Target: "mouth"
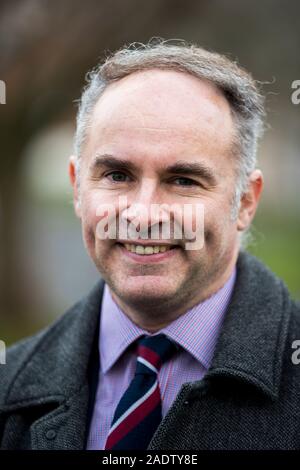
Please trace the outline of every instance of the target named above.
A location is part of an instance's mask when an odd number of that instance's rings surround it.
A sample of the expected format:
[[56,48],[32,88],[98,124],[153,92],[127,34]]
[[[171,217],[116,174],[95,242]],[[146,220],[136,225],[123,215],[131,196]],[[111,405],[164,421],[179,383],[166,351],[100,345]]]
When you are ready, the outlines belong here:
[[163,244],[159,245],[157,244],[149,245],[151,244],[145,244],[125,243],[117,242],[117,245],[121,250],[124,255],[135,261],[144,262],[152,262],[161,261],[169,258],[175,254],[180,249],[179,245]]

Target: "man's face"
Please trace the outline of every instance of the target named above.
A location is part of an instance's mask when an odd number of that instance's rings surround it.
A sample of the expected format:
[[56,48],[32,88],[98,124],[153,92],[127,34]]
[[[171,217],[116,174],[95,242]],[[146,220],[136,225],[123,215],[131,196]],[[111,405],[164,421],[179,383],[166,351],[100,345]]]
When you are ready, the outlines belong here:
[[[81,204],[77,212],[82,221],[83,237],[87,250],[102,276],[121,305],[134,306],[155,313],[158,306],[174,312],[184,310],[214,292],[218,284],[224,283],[235,263],[238,249],[237,224],[231,217],[232,202],[236,184],[234,171],[236,163],[232,155],[232,145],[234,126],[228,102],[217,88],[208,82],[197,79],[187,74],[173,71],[149,70],[133,74],[109,86],[99,100],[95,108],[82,156],[80,176],[80,194]],[[117,221],[119,217],[126,221],[126,212],[119,208],[120,196],[126,196],[128,203],[127,211],[128,221],[132,204],[142,204],[150,210],[152,204],[204,205],[204,246],[197,250],[185,250],[185,241],[172,238],[163,241],[177,246],[163,255],[133,255],[119,242],[120,238],[103,240],[96,235],[98,223],[101,217],[97,215],[100,204],[111,204],[115,206]],[[199,172],[182,173],[170,172],[168,168],[179,162],[182,166],[192,163],[198,165]],[[102,165],[100,160],[110,158],[110,165]],[[119,164],[120,160],[129,162],[129,169]],[[154,222],[147,219],[142,221],[150,226]],[[151,244],[151,238],[141,242]],[[195,210],[190,218],[195,218]]]

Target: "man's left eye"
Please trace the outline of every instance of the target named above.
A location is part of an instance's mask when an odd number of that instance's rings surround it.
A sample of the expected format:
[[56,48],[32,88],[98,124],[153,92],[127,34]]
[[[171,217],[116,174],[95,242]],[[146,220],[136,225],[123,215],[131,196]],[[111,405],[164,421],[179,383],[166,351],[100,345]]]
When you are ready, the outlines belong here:
[[186,186],[197,185],[197,184],[194,180],[187,178],[183,177],[179,177],[172,180],[175,182],[176,181],[181,181],[181,184],[177,184],[177,185],[182,186]]

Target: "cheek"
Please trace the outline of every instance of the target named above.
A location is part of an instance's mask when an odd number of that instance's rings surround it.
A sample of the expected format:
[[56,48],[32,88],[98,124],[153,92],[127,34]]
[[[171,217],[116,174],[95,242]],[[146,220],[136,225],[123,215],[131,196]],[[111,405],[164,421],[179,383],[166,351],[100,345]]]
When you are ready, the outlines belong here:
[[100,207],[105,203],[99,203],[99,197],[94,197],[90,196],[85,198],[82,204],[82,232],[85,245],[90,254],[94,254],[96,252],[104,254],[104,253],[110,245],[110,243],[114,243],[114,238],[111,242],[105,238],[101,237],[103,230],[106,232],[110,223],[113,231],[116,224],[115,210],[107,211]]
[[81,219],[82,223],[82,231],[85,244],[88,249],[90,249],[95,246],[95,233],[97,222],[97,217],[96,213],[97,209],[97,206],[93,204],[91,198],[87,198],[82,201],[82,215]]
[[204,235],[206,243],[214,244],[222,242],[222,240],[230,238],[232,233],[233,227],[231,219],[231,214],[229,208],[215,207],[206,207],[204,218]]
[[91,256],[94,252],[95,248],[95,238],[94,231],[92,226],[88,224],[86,220],[82,219],[82,236],[85,247],[87,251]]
[[82,204],[81,202],[82,210],[82,221],[85,227],[89,230],[93,229],[95,231],[97,223],[100,217],[96,215],[99,211],[99,196],[98,198],[94,197],[93,192],[87,192],[82,195]]
[[95,245],[95,237],[93,228],[89,225],[85,226],[84,227],[84,237],[86,245],[90,247]]

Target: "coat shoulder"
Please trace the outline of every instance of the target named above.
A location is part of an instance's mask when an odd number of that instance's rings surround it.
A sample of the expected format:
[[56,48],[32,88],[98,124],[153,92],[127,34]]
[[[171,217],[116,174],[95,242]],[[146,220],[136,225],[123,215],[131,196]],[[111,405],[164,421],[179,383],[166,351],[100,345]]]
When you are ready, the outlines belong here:
[[6,362],[0,366],[0,411],[10,390],[14,383],[15,379],[19,373],[32,359],[40,348],[47,348],[47,344],[51,343],[53,340],[57,341],[59,337],[69,328],[77,311],[80,307],[83,301],[81,300],[76,303],[54,322],[50,325],[44,328],[37,333],[15,343],[8,348],[6,352]]
[[298,301],[292,300],[292,306],[291,321],[290,330],[293,335],[293,336],[297,337],[296,339],[300,340],[300,302]]

